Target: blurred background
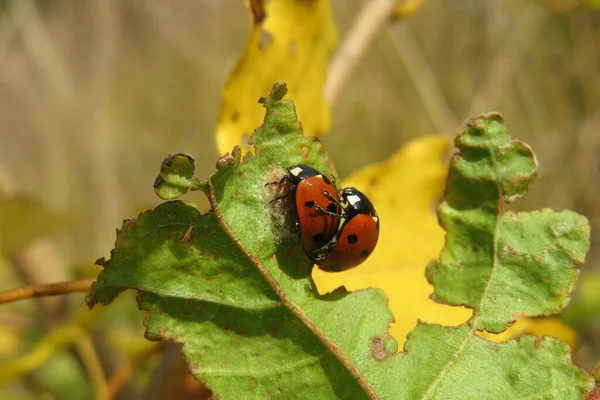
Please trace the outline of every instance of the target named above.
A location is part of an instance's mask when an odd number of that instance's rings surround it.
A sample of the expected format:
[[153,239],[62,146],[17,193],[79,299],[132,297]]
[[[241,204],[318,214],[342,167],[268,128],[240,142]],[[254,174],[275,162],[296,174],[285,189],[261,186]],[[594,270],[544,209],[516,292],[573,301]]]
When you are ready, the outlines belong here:
[[[159,203],[152,186],[163,158],[171,152],[188,152],[196,158],[197,177],[204,178],[213,172],[218,155],[214,135],[225,79],[244,48],[250,25],[245,3],[239,0],[200,0],[158,1],[0,0],[0,192],[7,206],[0,209],[0,290],[24,285],[94,276],[100,269],[92,264],[97,258],[108,255],[123,219],[136,217],[138,213]],[[562,9],[532,0],[426,0],[416,16],[383,29],[334,105],[331,134],[323,139],[342,177],[368,164],[384,160],[410,139],[432,133],[455,134],[470,116],[493,109],[503,113],[511,135],[531,144],[540,162],[540,174],[527,197],[517,205],[523,209],[549,207],[558,210],[569,208],[588,217],[592,225],[592,247],[582,274],[587,279],[564,318],[578,331],[581,342],[574,359],[590,372],[600,352],[600,279],[595,278],[600,258],[600,60],[600,12],[584,6],[569,8],[577,2],[560,2]],[[0,399],[71,399],[92,398],[94,379],[102,379],[93,367],[99,363],[110,373],[126,360],[146,354],[152,345],[141,340],[143,320],[132,301],[120,301],[91,319],[80,295],[24,302],[0,307],[0,362],[28,352],[39,342],[47,344],[22,362],[20,379],[0,370]],[[146,387],[145,398],[160,398],[146,384],[161,365],[155,360],[140,367],[137,378],[127,383],[119,398],[128,398]],[[334,17],[342,39],[361,9],[363,1],[333,0]],[[192,197],[202,210],[209,208],[201,196]],[[65,340],[73,345],[52,353]],[[81,335],[81,328],[90,327],[93,335]],[[61,235],[46,235],[59,229]]]

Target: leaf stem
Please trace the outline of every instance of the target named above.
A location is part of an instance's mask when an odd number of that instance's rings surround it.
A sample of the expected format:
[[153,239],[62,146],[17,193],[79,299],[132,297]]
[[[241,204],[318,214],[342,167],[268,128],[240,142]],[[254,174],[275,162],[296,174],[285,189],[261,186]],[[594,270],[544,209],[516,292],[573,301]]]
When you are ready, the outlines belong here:
[[25,299],[50,296],[67,294],[69,293],[88,292],[95,278],[87,278],[78,280],[46,284],[34,285],[22,287],[0,292],[0,304],[9,303]]
[[203,182],[201,181],[197,178],[193,178],[193,182],[191,188],[190,186],[190,190],[195,191],[201,191],[205,193],[209,192],[208,191],[208,186],[206,182]]

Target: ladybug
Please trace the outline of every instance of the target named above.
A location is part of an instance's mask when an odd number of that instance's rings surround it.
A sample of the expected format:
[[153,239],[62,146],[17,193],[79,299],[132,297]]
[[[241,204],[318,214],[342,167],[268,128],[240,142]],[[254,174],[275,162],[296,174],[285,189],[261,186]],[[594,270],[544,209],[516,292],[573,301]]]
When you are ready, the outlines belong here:
[[[336,203],[343,210],[342,214],[336,215],[340,218],[341,224],[337,231],[326,245],[312,252],[309,256],[322,271],[337,272],[353,268],[365,261],[375,248],[378,241],[380,227],[379,218],[372,203],[363,193],[353,187],[348,187],[339,191],[339,202],[329,193],[322,192],[330,201]],[[319,210],[323,213],[333,217],[334,215],[327,210]]]
[[278,182],[266,183],[268,184],[282,184],[287,181],[290,186],[289,191],[282,196],[272,199],[271,203],[294,194],[295,198],[295,205],[298,218],[295,226],[300,230],[300,238],[304,251],[308,255],[327,244],[337,232],[340,224],[341,206],[337,189],[329,178],[310,166],[299,164],[288,168],[286,175]]

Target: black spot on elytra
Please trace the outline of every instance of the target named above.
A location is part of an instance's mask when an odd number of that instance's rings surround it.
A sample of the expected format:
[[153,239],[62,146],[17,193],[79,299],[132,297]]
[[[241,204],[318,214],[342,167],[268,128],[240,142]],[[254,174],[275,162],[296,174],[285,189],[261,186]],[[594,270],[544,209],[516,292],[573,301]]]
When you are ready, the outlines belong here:
[[342,266],[334,264],[331,264],[329,268],[331,271],[335,272],[339,272],[343,270]]
[[327,207],[327,211],[331,212],[332,213],[336,213],[337,209],[336,205],[334,203],[330,203]]
[[353,244],[357,242],[357,235],[353,234],[349,234],[351,235],[348,235],[347,240],[349,244]]
[[323,240],[324,236],[324,234],[323,233],[319,233],[314,235],[313,234],[312,240],[315,242],[321,242]]
[[315,206],[315,202],[313,201],[309,201],[305,202],[305,207],[310,208],[314,207]]
[[369,251],[365,250],[364,250],[360,253],[360,257],[363,258],[365,258],[369,256]]

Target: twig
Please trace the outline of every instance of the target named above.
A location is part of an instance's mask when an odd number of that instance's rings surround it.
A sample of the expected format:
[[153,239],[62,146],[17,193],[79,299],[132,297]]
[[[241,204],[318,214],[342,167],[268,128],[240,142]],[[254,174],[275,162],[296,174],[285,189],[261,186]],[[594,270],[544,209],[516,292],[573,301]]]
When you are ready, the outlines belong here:
[[335,104],[342,90],[364,57],[374,40],[381,31],[386,28],[392,19],[401,20],[408,18],[415,14],[426,0],[371,0],[366,2],[330,64],[324,90],[324,96],[331,106]]
[[0,304],[14,302],[20,300],[41,297],[58,295],[81,292],[89,292],[94,279],[90,278],[91,279],[85,279],[47,284],[34,285],[22,287],[0,292]]
[[60,350],[71,345],[82,337],[90,328],[95,323],[99,321],[99,317],[103,311],[103,308],[96,308],[90,311],[85,307],[72,317],[69,323],[55,328],[51,331],[28,353],[15,359],[6,362],[0,363],[0,386],[32,371],[38,368],[45,363]]
[[396,2],[392,0],[374,0],[366,2],[329,66],[328,75],[324,90],[324,95],[327,101],[333,106],[337,100],[343,87],[345,87],[350,77],[364,57],[371,44],[380,31],[385,28],[395,12]]
[[79,339],[76,344],[76,348],[80,356],[84,366],[96,391],[96,398],[103,399],[107,391],[107,383],[104,371],[96,350],[90,336],[86,334]]
[[116,397],[116,396],[124,385],[131,377],[138,367],[142,364],[147,361],[155,355],[162,352],[165,347],[165,343],[163,342],[141,353],[128,362],[119,367],[109,380],[107,386],[107,388],[100,400],[111,400]]

